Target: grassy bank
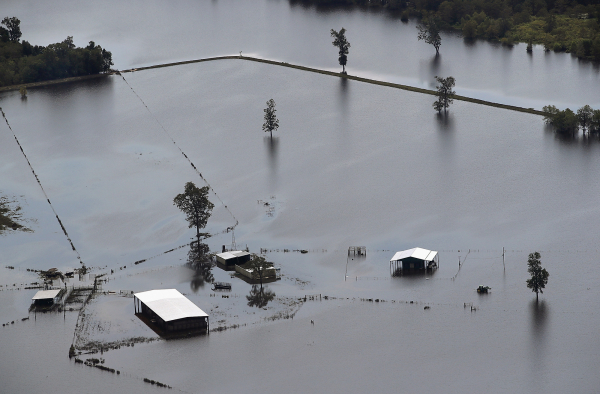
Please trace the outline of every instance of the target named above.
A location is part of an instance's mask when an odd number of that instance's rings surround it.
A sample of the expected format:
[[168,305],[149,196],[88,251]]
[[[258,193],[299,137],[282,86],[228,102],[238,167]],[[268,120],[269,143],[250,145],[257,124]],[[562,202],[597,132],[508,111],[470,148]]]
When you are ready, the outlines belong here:
[[[162,64],[119,71],[123,73],[136,72],[146,70],[177,66],[181,65],[211,61],[233,59],[250,61],[291,68],[299,70],[321,74],[366,83],[419,93],[432,95],[436,95],[436,91],[405,85],[376,80],[308,67],[283,62],[279,62],[266,59],[242,56],[222,56],[178,62]],[[539,111],[532,108],[526,108],[487,101],[464,96],[456,95],[453,99],[467,102],[537,115],[545,115],[544,111]],[[65,83],[94,78],[104,77],[119,72],[115,72],[110,74],[90,75],[91,76],[69,78],[21,85],[16,85],[0,88],[0,92],[2,91],[19,90],[20,86],[25,86],[26,88],[44,86],[61,83]]]

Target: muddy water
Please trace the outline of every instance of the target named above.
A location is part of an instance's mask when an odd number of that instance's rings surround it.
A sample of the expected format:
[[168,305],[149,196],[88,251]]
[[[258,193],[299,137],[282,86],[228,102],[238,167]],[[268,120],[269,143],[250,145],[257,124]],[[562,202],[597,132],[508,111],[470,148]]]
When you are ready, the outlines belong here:
[[70,34],[78,46],[85,46],[92,40],[113,52],[116,67],[121,69],[196,58],[243,53],[300,64],[338,70],[336,51],[331,44],[330,29],[346,27],[351,45],[348,63],[348,73],[416,86],[431,87],[435,75],[456,77],[458,93],[488,100],[538,108],[550,103],[562,107],[578,108],[586,104],[600,108],[600,96],[598,92],[599,72],[597,65],[579,61],[567,54],[544,53],[542,47],[535,47],[532,56],[526,53],[524,43],[511,49],[483,42],[465,43],[462,38],[451,34],[442,34],[441,56],[436,58],[433,47],[417,40],[415,22],[402,23],[398,16],[358,9],[318,9],[287,1],[250,1],[237,0],[197,1],[189,0],[167,3],[160,1],[114,1],[102,2],[63,0],[53,2],[51,8],[43,1],[8,0],[3,2],[3,13],[20,17],[24,40],[45,45],[63,40]]
[[[495,392],[593,392],[600,384],[594,367],[599,363],[597,264],[598,183],[594,177],[600,143],[589,140],[560,140],[545,129],[539,117],[457,102],[445,120],[434,116],[430,97],[236,60],[125,74],[128,84],[116,76],[102,81],[31,91],[26,102],[15,93],[2,94],[2,108],[77,250],[73,252],[6,125],[1,134],[3,193],[26,196],[26,216],[38,219],[33,234],[16,234],[0,238],[3,255],[0,295],[1,322],[18,321],[0,331],[2,360],[10,358],[14,365],[0,367],[0,376],[12,393],[27,382],[28,391],[41,392],[46,384],[66,392],[104,392],[108,390],[143,392],[151,387],[140,380],[149,377],[187,392],[248,391],[282,392],[390,390],[464,392],[480,386]],[[119,377],[86,367],[76,367],[67,358],[78,312],[21,321],[35,291],[22,288],[39,278],[25,269],[77,268],[77,252],[94,273],[113,271],[104,291],[177,288],[224,325],[243,325],[205,337],[140,344],[105,353],[106,365],[123,371]],[[193,234],[171,202],[186,181],[204,182],[179,150],[183,150],[224,202],[211,195],[216,207],[207,229],[216,235],[206,241],[214,251],[232,242],[231,233],[217,234],[238,220],[235,235],[238,245],[271,250],[266,256],[282,268],[283,279],[268,286],[279,297],[291,299],[320,294],[319,301],[307,299],[292,319],[273,319],[283,301],[258,310],[244,304],[252,286],[214,268],[215,280],[233,282],[230,298],[214,297],[209,285],[199,286],[194,272],[185,268],[186,244]],[[388,261],[395,251],[416,246],[440,250],[441,268],[433,274],[391,278]],[[525,286],[527,253],[541,250],[543,263],[550,273],[550,284],[538,303]],[[129,339],[139,335],[153,336],[143,326],[127,331],[127,302],[117,298],[114,325],[108,317],[101,327],[114,327],[89,340]],[[271,141],[261,130],[263,108],[268,98],[275,98],[281,126]],[[109,299],[100,299],[83,312],[92,316],[111,316]],[[18,372],[49,359],[56,360],[47,374],[32,375]],[[349,245],[366,245],[367,259],[347,258]],[[474,289],[481,284],[493,287],[490,295],[478,296]],[[44,334],[52,335],[53,346],[44,346]],[[227,364],[239,373],[224,375]],[[310,253],[282,252],[306,248]],[[270,371],[267,380],[258,372]]]

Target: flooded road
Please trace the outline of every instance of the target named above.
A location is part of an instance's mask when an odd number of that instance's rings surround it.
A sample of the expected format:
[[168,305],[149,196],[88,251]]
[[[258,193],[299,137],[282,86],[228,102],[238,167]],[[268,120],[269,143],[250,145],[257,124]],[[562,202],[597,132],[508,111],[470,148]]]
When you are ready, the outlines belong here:
[[[431,108],[432,97],[278,67],[233,60],[130,73],[96,81],[30,91],[25,102],[15,93],[3,93],[0,99],[8,120],[82,259],[93,274],[108,273],[104,292],[81,313],[27,315],[27,308],[36,289],[24,289],[39,276],[26,268],[70,270],[80,265],[7,126],[3,126],[1,137],[3,193],[27,196],[26,216],[36,218],[32,233],[15,233],[0,238],[3,259],[0,307],[3,325],[0,352],[13,366],[0,368],[0,380],[14,393],[26,379],[29,392],[42,392],[47,382],[62,392],[104,392],[108,390],[139,392],[156,389],[142,379],[161,381],[183,392],[261,391],[279,392],[391,390],[463,392],[482,387],[494,392],[593,392],[600,384],[595,369],[600,355],[598,300],[597,197],[600,186],[592,172],[598,167],[600,143],[592,139],[560,140],[544,128],[541,117],[461,102],[454,103],[447,118],[439,119]],[[238,247],[267,251],[266,257],[282,269],[282,279],[267,286],[276,296],[263,309],[248,305],[253,286],[213,267],[214,281],[232,282],[231,293],[216,293],[185,265],[189,240],[195,235],[171,201],[189,180],[203,187],[203,177],[212,186],[215,209],[206,230],[215,235],[206,241],[214,252],[231,243],[232,234],[223,230],[239,221],[234,234]],[[211,327],[226,327],[207,336],[169,341],[161,340],[133,317],[133,306],[119,291],[142,291],[154,288],[176,288],[211,315]],[[433,274],[390,277],[389,261],[395,251],[418,246],[440,251],[440,269]],[[71,343],[129,341],[139,337],[153,340],[101,353],[106,366],[121,371],[118,376],[74,363],[66,357]],[[525,285],[527,254],[538,250],[551,279],[539,303]],[[261,129],[263,109],[268,98],[276,100],[280,127],[271,140]],[[55,360],[49,373],[31,376],[18,373],[35,360]],[[366,259],[347,257],[348,246],[366,245]],[[491,295],[477,295],[477,285],[491,286]],[[40,333],[52,334],[53,346],[44,346]],[[223,375],[224,364],[238,371],[233,377]]]

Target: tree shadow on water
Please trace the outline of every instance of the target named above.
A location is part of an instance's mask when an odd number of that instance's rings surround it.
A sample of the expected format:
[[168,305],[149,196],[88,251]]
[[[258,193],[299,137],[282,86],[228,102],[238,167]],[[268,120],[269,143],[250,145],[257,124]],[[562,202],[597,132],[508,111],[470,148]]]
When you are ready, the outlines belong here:
[[257,285],[253,285],[250,293],[246,296],[248,303],[247,305],[251,307],[263,308],[267,306],[269,302],[273,300],[276,295],[273,291],[268,288]]
[[212,272],[212,269],[215,265],[210,254],[208,245],[196,242],[191,242],[190,249],[188,252],[187,263],[186,265],[194,271],[193,277],[190,282],[190,287],[195,294],[200,288],[203,288],[205,283],[212,283],[214,279]]

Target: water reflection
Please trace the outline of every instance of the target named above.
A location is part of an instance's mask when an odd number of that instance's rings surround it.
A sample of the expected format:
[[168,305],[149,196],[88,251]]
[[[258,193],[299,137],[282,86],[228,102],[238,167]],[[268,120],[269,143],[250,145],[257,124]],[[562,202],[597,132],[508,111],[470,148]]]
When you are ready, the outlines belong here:
[[533,384],[536,385],[541,382],[536,380],[543,375],[542,371],[544,370],[545,361],[544,359],[546,351],[545,351],[547,343],[546,336],[549,312],[549,308],[544,300],[538,301],[537,299],[533,299],[530,303],[531,325],[531,339],[530,343],[531,347],[531,362],[533,373],[531,374],[534,380]]
[[34,220],[24,218],[21,205],[16,197],[10,198],[4,195],[0,195],[0,235],[6,234],[7,232],[16,231],[32,232],[34,231],[27,227],[22,223],[30,222]]
[[278,155],[279,137],[275,136],[273,137],[269,137],[265,136],[263,140],[267,150],[269,165],[272,171],[275,171],[277,168]]
[[214,262],[212,261],[212,257],[209,253],[209,247],[205,243],[193,242],[190,245],[190,250],[188,251],[187,264],[188,267],[194,270],[193,278],[190,282],[190,287],[195,294],[200,288],[203,288],[205,283],[212,283],[214,279],[212,272],[212,268],[214,267]]
[[340,104],[340,108],[344,114],[345,114],[347,110],[348,94],[348,79],[344,77],[340,78],[340,92],[339,96],[340,98],[339,102]]
[[437,54],[431,58],[429,65],[430,75],[434,77],[439,75],[440,68],[441,62],[441,54]]
[[431,269],[423,269],[417,270],[403,269],[399,267],[391,272],[392,277],[397,278],[401,278],[412,281],[418,280],[422,280],[425,278],[429,278],[435,275],[438,269],[429,270]]
[[253,285],[249,293],[246,297],[248,301],[248,306],[253,307],[261,308],[266,307],[269,302],[273,300],[276,295],[274,292],[267,287],[264,288],[260,285]]
[[447,112],[436,113],[436,118],[437,122],[436,123],[438,127],[438,130],[444,132],[453,132],[454,130],[454,120],[451,114]]

